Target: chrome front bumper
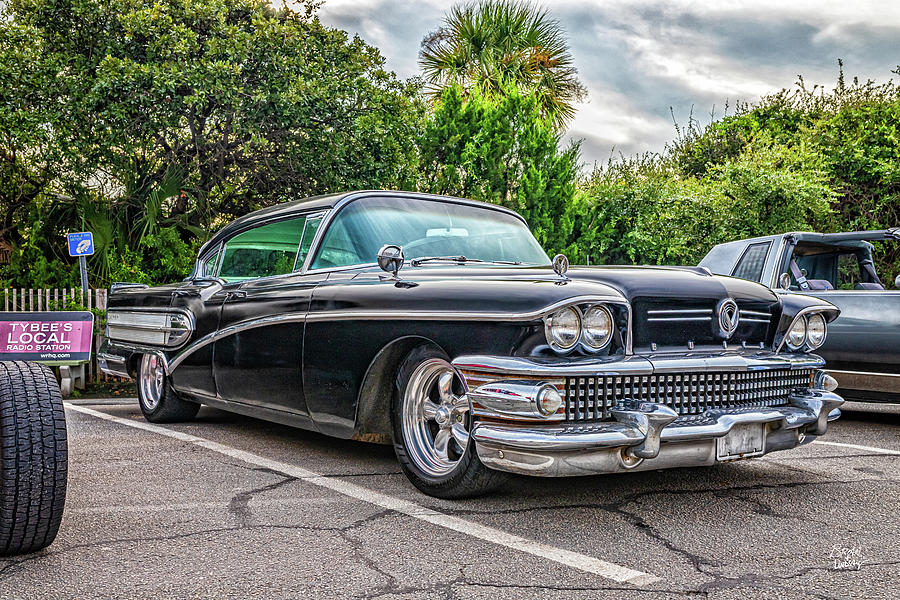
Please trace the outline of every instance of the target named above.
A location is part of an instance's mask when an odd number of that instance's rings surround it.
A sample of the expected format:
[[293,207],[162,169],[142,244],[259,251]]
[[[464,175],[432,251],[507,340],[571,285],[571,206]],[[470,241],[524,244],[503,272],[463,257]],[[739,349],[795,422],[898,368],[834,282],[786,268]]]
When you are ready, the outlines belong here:
[[[486,466],[499,470],[537,476],[570,476],[707,465],[793,448],[825,433],[829,422],[839,417],[843,399],[834,393],[819,389],[799,389],[791,393],[785,405],[779,406],[706,410],[703,414],[679,416],[671,407],[661,404],[628,400],[611,411],[614,421],[535,421],[528,423],[485,417],[475,421],[472,434],[478,456]],[[736,371],[760,369],[821,367],[820,357],[749,356],[705,357],[694,360],[688,357],[658,361],[667,366],[677,364],[680,371],[697,372],[728,367]],[[529,359],[500,359],[496,362],[484,357],[465,357],[454,362],[460,370],[508,377],[529,376],[537,380],[573,373],[572,365],[535,363]],[[626,363],[626,369],[657,371],[649,360],[636,358],[632,360],[586,363],[577,363],[574,370],[579,376],[603,372],[616,372]],[[737,455],[723,450],[748,429],[754,429],[756,438],[762,432],[761,445],[752,451]]]

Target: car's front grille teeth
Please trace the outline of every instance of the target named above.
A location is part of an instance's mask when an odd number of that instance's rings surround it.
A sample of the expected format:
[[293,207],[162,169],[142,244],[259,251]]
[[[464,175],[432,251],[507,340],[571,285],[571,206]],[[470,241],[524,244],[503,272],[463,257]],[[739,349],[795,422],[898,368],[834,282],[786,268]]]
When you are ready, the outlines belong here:
[[809,387],[812,369],[792,370],[778,370],[743,372],[714,372],[628,376],[567,377],[565,382],[566,420],[577,421],[604,419],[610,417],[610,409],[628,399],[664,404],[672,408],[681,415],[701,414],[709,409],[719,409],[775,406],[785,404],[792,389]]

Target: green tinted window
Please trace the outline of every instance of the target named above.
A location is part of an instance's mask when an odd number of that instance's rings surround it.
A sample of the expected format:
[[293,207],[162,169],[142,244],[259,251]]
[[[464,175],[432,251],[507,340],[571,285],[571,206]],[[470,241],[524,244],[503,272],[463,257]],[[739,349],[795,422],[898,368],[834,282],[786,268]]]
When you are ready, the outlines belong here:
[[203,264],[203,268],[201,276],[210,277],[214,277],[216,274],[216,268],[218,264],[218,260],[220,255],[220,250],[217,250],[215,254],[208,258]]
[[401,245],[406,259],[429,256],[462,256],[487,262],[494,261],[519,262],[525,264],[548,265],[549,259],[524,223],[515,216],[491,208],[452,202],[413,198],[374,197],[357,200],[339,211],[324,234],[321,245],[312,265],[313,269],[338,267],[374,263],[379,249],[386,244]]
[[325,212],[319,214],[310,216],[306,220],[301,240],[299,252],[298,252],[295,266],[295,270],[300,269],[304,262],[308,253],[316,233],[324,217]]
[[258,227],[239,234],[226,242],[219,276],[227,281],[239,281],[254,278],[292,273],[306,218],[281,221]]

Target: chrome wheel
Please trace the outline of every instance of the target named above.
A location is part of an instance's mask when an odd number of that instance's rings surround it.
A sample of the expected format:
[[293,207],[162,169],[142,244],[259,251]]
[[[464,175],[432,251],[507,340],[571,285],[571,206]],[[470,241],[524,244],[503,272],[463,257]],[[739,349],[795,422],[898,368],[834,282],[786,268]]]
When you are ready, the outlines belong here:
[[429,476],[438,477],[448,474],[456,467],[464,454],[469,443],[469,405],[461,382],[452,366],[445,359],[431,358],[418,365],[410,376],[403,396],[401,428],[408,456],[419,469]]
[[165,383],[165,372],[162,360],[157,355],[149,354],[142,355],[139,373],[139,379],[138,383],[140,394],[140,401],[143,405],[146,411],[153,412],[159,404],[162,397]]

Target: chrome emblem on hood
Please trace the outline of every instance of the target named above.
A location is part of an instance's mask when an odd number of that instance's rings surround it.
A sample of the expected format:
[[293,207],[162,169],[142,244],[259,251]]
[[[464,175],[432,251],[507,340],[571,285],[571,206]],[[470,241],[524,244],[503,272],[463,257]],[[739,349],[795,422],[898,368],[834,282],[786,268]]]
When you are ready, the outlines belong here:
[[558,254],[553,258],[552,265],[553,269],[555,273],[559,276],[564,279],[568,279],[566,275],[569,266],[569,262],[566,256],[562,254]]
[[716,310],[717,318],[721,336],[728,340],[736,331],[740,322],[740,311],[735,301],[731,297],[721,301],[718,305]]

